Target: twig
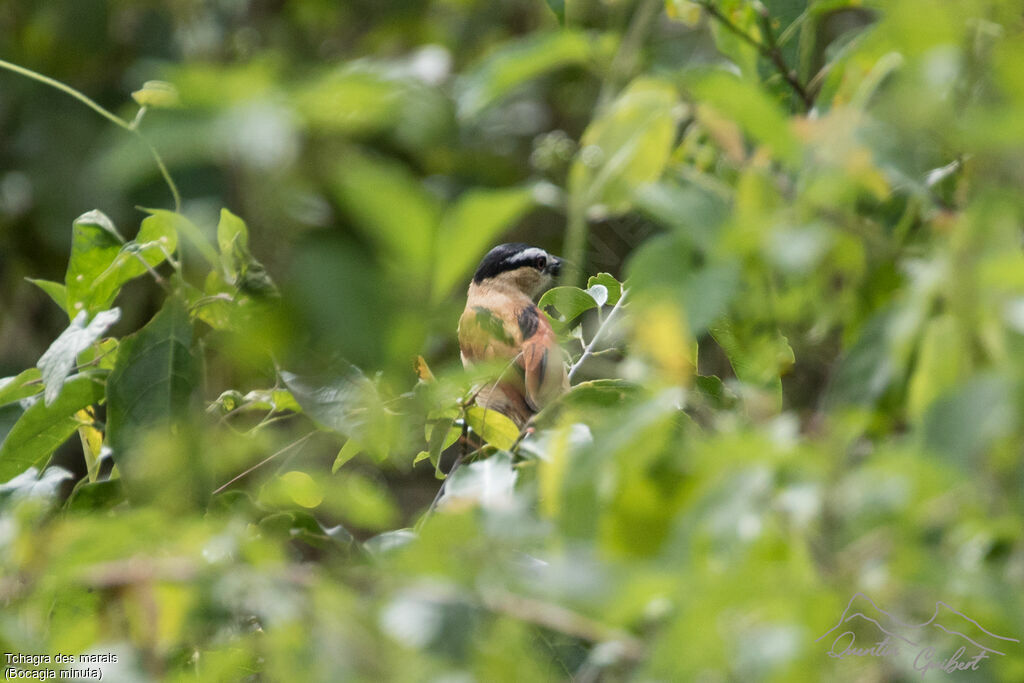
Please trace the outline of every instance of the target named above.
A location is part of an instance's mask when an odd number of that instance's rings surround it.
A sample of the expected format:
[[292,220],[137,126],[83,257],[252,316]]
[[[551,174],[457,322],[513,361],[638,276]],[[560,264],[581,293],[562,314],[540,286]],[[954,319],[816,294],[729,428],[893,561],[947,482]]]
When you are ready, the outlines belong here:
[[601,324],[591,340],[584,349],[582,354],[578,360],[573,364],[568,373],[568,379],[571,381],[579,369],[586,360],[594,355],[594,349],[597,343],[614,318],[617,313],[621,308],[626,298],[628,290],[623,289],[621,293],[620,297],[602,324]]
[[776,41],[771,25],[771,17],[766,7],[760,6],[756,8],[765,38],[765,42],[754,39],[751,35],[737,26],[714,5],[708,0],[697,0],[697,3],[724,27],[755,48],[760,55],[772,62],[778,72],[800,99],[806,112],[814,106],[813,99],[804,86],[799,80],[795,71],[789,68]]
[[483,602],[488,609],[527,622],[594,643],[613,643],[617,645],[623,658],[633,661],[644,660],[646,648],[641,640],[623,631],[615,629],[560,605],[549,603],[518,595],[499,589],[484,591],[482,595]]
[[156,149],[140,131],[138,125],[146,108],[142,108],[131,123],[112,113],[81,92],[57,80],[13,63],[0,59],[0,67],[26,77],[48,85],[78,100],[111,122],[138,137],[148,148],[164,180],[167,184],[173,197],[176,212],[180,212],[181,204],[181,198],[177,187],[163,161]]
[[317,431],[312,431],[300,438],[277,451],[258,463],[239,474],[213,491],[213,495],[220,493],[229,486],[285,452],[301,444],[313,436]]

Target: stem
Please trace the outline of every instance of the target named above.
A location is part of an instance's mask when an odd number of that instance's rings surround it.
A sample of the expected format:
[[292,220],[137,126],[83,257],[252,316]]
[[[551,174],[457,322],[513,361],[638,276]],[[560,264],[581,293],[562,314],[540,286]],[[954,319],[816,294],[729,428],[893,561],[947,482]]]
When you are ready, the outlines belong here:
[[591,340],[584,349],[583,353],[577,361],[571,367],[568,374],[568,379],[571,381],[584,362],[590,357],[594,355],[594,349],[597,343],[604,333],[610,326],[611,322],[621,308],[629,290],[623,289],[619,299],[613,307],[611,311],[595,333]]
[[145,110],[145,106],[141,109],[134,122],[130,123],[103,107],[81,92],[61,82],[34,71],[10,62],[0,59],[0,67],[54,88],[78,100],[114,124],[136,135],[148,148],[172,194],[174,200],[176,212],[180,212],[181,201],[180,194],[163,161],[153,145],[142,134],[137,127]]
[[303,443],[317,433],[314,431],[307,434],[277,451],[258,463],[239,474],[213,491],[213,495],[220,493],[229,486],[249,474],[278,456],[295,447]]
[[765,38],[765,42],[758,41],[745,31],[738,27],[715,6],[708,0],[697,0],[697,3],[724,27],[755,48],[761,56],[772,62],[778,72],[800,99],[806,112],[813,107],[814,102],[807,90],[799,80],[795,71],[789,68],[776,41],[771,25],[771,17],[766,8],[760,7],[756,8]]

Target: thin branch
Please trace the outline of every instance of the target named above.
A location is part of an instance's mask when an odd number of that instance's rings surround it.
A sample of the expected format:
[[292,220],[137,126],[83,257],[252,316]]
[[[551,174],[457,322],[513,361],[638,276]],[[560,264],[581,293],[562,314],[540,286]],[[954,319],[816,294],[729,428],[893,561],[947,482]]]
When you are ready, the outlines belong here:
[[646,648],[641,640],[623,631],[611,627],[557,604],[549,603],[496,589],[483,592],[482,597],[485,606],[493,611],[574,637],[594,643],[613,643],[619,647],[621,658],[633,661],[644,660]]
[[810,110],[815,103],[805,87],[799,80],[795,71],[789,68],[777,43],[771,25],[771,17],[767,9],[762,6],[756,8],[764,34],[766,42],[761,42],[736,25],[708,0],[697,0],[697,3],[724,27],[755,48],[760,55],[772,62],[778,72],[800,99],[806,111]]
[[181,198],[177,187],[158,152],[137,127],[146,108],[141,108],[134,121],[130,123],[103,107],[81,92],[57,80],[13,63],[0,59],[0,67],[28,78],[45,84],[78,100],[114,124],[135,135],[147,146],[173,196],[176,212],[180,212],[181,204]]
[[571,367],[568,374],[568,379],[571,381],[579,369],[586,360],[594,355],[596,345],[618,312],[622,307],[627,295],[628,290],[623,289],[618,300],[608,315],[595,333],[591,340],[586,346],[581,356]]
[[287,445],[251,467],[236,476],[213,491],[213,495],[220,493],[229,486],[272,460],[282,454],[303,443],[314,435],[317,431],[312,431],[293,442]]

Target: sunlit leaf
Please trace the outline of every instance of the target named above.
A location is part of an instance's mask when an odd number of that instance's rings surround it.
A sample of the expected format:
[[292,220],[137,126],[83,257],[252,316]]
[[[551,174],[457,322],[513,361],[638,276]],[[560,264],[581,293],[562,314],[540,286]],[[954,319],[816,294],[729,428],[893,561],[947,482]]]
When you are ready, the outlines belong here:
[[489,443],[501,449],[510,449],[515,444],[519,437],[519,429],[512,420],[503,414],[493,410],[489,410],[479,406],[472,406],[466,410],[466,418],[469,425]]
[[120,319],[121,309],[115,308],[110,310],[97,312],[90,321],[86,311],[80,311],[74,318],[71,323],[51,345],[40,358],[37,365],[42,373],[43,382],[46,387],[44,397],[47,405],[51,404],[59,394],[63,386],[65,378],[72,372],[80,353],[86,350]]
[[534,35],[501,46],[472,68],[460,79],[457,98],[459,115],[464,118],[473,118],[511,93],[515,88],[552,70],[570,65],[583,63],[592,58],[601,46],[593,37],[579,31],[563,31]]
[[160,108],[176,107],[180,104],[178,92],[174,85],[165,81],[151,80],[145,82],[141,89],[132,92],[132,97],[141,107]]
[[579,151],[570,172],[570,193],[584,210],[599,204],[612,213],[624,212],[630,207],[636,188],[658,179],[667,161],[675,132],[679,101],[675,88],[668,83],[648,78],[642,78],[635,81],[591,123],[581,138]]
[[42,391],[43,386],[41,381],[42,373],[38,368],[34,367],[23,371],[16,376],[0,379],[0,405],[20,400],[34,395]]
[[27,281],[35,285],[41,289],[67,314],[67,289],[65,285],[60,283],[41,279],[26,278]]
[[507,230],[535,204],[533,193],[528,187],[493,190],[471,190],[462,195],[446,212],[442,220],[437,234],[438,248],[438,260],[435,272],[433,293],[435,300],[440,300],[447,296],[459,282],[467,281],[473,267],[497,240],[500,235]]
[[598,303],[589,292],[572,286],[561,286],[547,290],[537,304],[542,309],[552,305],[566,322],[570,322],[586,311],[598,307]]
[[66,382],[59,396],[49,405],[39,399],[22,414],[0,446],[0,481],[5,481],[33,466],[41,467],[56,449],[76,432],[79,422],[74,417],[76,412],[85,407],[99,402],[104,396],[103,385],[92,377],[80,376]]

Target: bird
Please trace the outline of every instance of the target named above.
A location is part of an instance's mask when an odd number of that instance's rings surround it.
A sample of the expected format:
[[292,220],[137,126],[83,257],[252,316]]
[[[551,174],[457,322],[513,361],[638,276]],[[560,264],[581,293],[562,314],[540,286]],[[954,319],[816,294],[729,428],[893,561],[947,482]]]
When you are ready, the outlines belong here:
[[494,247],[482,259],[468,287],[466,305],[458,323],[458,336],[463,366],[468,369],[480,363],[507,361],[507,366],[498,377],[481,385],[475,397],[476,405],[505,414],[521,429],[542,408],[568,389],[569,384],[566,370],[564,353],[548,318],[535,304],[536,297],[550,286],[561,271],[563,260],[538,247],[520,243],[508,243]]

